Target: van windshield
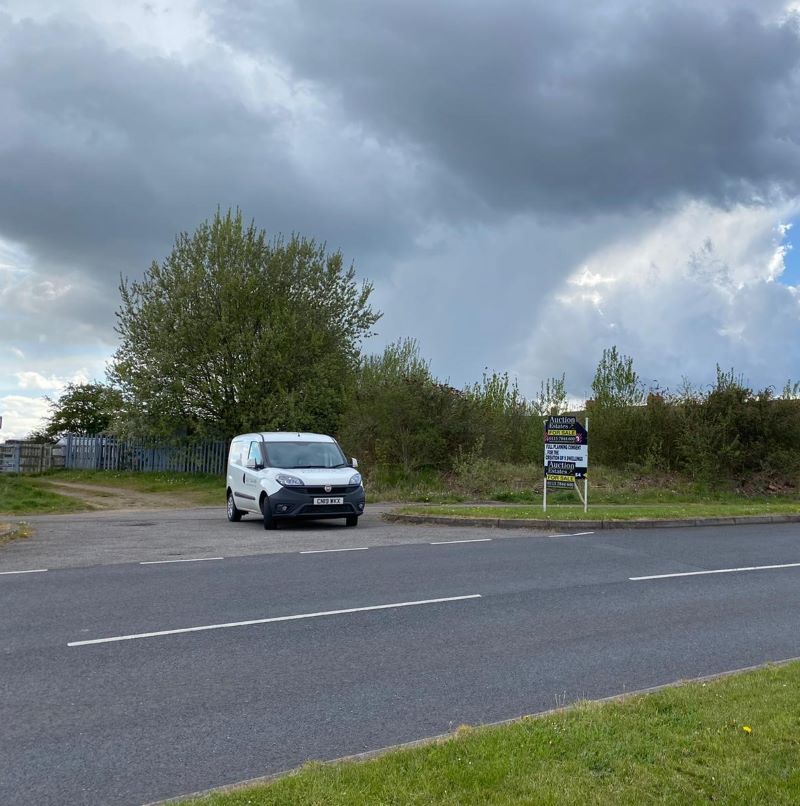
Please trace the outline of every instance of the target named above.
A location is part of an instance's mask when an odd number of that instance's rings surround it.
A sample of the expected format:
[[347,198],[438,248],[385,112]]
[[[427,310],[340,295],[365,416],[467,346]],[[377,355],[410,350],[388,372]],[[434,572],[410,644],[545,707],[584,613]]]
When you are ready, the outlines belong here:
[[344,467],[348,464],[342,452],[336,443],[292,441],[293,442],[267,442],[265,445],[268,464],[273,467],[289,469],[310,468],[329,468]]

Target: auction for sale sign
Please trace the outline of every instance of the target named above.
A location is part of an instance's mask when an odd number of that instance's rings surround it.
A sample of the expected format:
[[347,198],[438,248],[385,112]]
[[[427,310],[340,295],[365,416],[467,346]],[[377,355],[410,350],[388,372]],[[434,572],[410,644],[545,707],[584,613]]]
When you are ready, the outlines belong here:
[[577,479],[585,479],[588,471],[588,433],[575,416],[549,416],[545,423],[544,446],[544,457],[545,477],[548,487],[572,487]]

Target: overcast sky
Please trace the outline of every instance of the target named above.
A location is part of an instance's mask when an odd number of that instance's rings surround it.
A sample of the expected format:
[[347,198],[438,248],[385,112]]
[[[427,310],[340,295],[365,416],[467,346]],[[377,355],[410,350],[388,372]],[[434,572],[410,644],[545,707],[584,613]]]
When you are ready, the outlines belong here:
[[5,418],[0,438],[23,437],[47,411],[42,395],[55,396],[68,380],[102,380],[116,341],[113,329],[120,274],[135,278],[169,253],[177,232],[191,231],[219,207],[237,206],[271,234],[298,232],[337,247],[375,287],[374,305],[384,312],[368,351],[405,336],[417,338],[436,375],[457,386],[479,379],[484,369],[510,372],[530,397],[543,379],[565,373],[570,396],[585,399],[603,348],[613,345],[630,356],[645,382],[675,389],[684,378],[701,386],[713,380],[715,363],[738,370],[756,388],[800,379],[800,30],[798,3],[781,0],[617,0],[558,3],[529,0],[248,0],[174,0],[124,4],[86,0],[0,0],[0,414]]

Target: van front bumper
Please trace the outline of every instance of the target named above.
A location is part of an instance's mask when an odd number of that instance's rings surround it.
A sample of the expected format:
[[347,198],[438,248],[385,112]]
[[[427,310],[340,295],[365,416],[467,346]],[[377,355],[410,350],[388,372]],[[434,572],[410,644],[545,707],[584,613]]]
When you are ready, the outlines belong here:
[[[365,507],[365,493],[363,486],[333,487],[329,493],[321,489],[316,489],[284,487],[268,497],[273,518],[306,518],[310,519],[339,518],[362,514]],[[341,503],[333,504],[317,504],[314,499],[333,498],[341,499]]]

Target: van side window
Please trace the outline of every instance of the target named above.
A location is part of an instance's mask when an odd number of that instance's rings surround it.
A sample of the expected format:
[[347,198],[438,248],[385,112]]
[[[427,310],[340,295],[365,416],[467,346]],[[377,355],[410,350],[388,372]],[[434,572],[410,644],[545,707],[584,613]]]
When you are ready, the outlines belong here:
[[262,456],[260,443],[255,441],[250,443],[250,447],[248,455],[248,460],[253,460],[256,466],[263,467],[264,463]]

